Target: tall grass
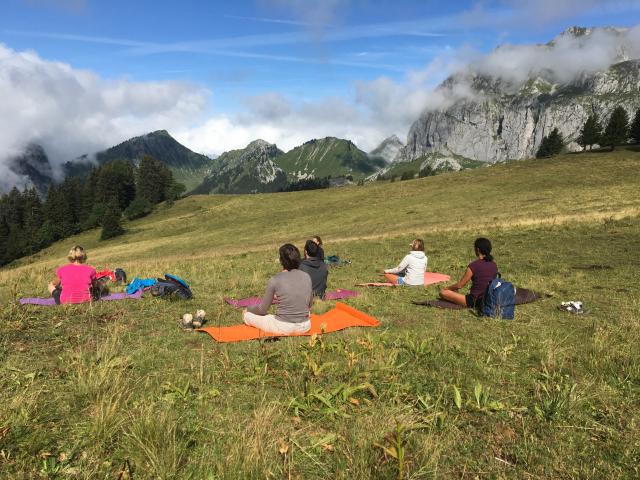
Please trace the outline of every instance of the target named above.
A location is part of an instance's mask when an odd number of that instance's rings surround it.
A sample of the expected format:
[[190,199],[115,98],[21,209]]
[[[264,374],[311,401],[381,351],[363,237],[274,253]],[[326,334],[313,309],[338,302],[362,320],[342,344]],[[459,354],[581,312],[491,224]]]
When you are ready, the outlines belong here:
[[[0,478],[414,478],[638,478],[640,371],[636,251],[640,232],[637,156],[620,151],[610,156],[571,156],[558,160],[515,164],[412,181],[319,192],[275,195],[189,198],[129,226],[124,239],[99,245],[90,232],[70,241],[86,242],[91,260],[99,266],[124,266],[130,275],[151,276],[174,272],[191,281],[197,298],[190,302],[169,302],[159,299],[49,308],[19,307],[12,301],[16,296],[42,294],[54,265],[63,259],[66,242],[0,273],[3,321],[0,326]],[[424,236],[431,269],[458,277],[472,257],[471,244],[478,233],[492,238],[501,273],[517,284],[552,296],[517,309],[515,322],[476,318],[470,312],[435,310],[410,304],[412,300],[436,297],[438,287],[364,290],[348,303],[382,320],[378,329],[350,329],[332,335],[219,345],[205,335],[180,331],[175,325],[184,312],[204,308],[210,325],[239,324],[240,312],[224,304],[222,297],[259,294],[278,267],[274,245],[318,233],[326,237],[326,252],[352,260],[352,265],[330,269],[329,288],[350,288],[357,282],[377,279],[377,271],[400,260],[414,235]],[[582,300],[590,313],[576,317],[554,308],[562,300]],[[304,214],[320,207],[324,213],[308,222]],[[282,219],[287,207],[300,217],[294,222]],[[312,307],[318,313],[333,307],[329,301]]]

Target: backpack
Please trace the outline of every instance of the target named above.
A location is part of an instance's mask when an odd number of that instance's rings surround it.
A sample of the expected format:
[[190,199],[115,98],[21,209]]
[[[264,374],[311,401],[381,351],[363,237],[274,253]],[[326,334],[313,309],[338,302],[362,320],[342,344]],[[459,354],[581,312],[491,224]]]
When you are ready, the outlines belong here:
[[156,283],[149,289],[152,295],[157,297],[178,298],[176,299],[187,300],[193,298],[192,292],[189,286],[185,281],[178,277],[170,274],[165,274],[165,278],[158,278]]
[[502,279],[499,273],[490,283],[483,298],[482,315],[494,318],[498,318],[511,320],[514,319],[515,309],[515,288],[512,283]]
[[127,284],[127,280],[126,273],[122,268],[116,268],[114,272],[117,284],[121,284],[125,285]]

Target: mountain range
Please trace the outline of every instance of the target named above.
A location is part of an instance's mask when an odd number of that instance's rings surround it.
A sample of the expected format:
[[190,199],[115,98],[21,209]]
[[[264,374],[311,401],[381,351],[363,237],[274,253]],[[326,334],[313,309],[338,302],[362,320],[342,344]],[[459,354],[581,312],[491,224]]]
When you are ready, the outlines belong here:
[[[374,179],[382,175],[386,177],[472,168],[496,162],[533,157],[544,137],[555,127],[563,134],[567,150],[578,150],[577,137],[588,116],[595,113],[604,124],[614,108],[620,104],[632,117],[640,106],[640,59],[629,58],[627,50],[620,48],[615,63],[606,69],[592,73],[583,73],[568,81],[558,81],[549,69],[531,72],[524,82],[516,82],[468,69],[450,76],[436,89],[436,93],[452,100],[440,108],[426,110],[410,127],[405,144],[394,134],[369,153],[364,152],[349,140],[330,137],[310,140],[287,152],[264,140],[255,140],[244,148],[226,152],[214,159],[192,151],[178,142],[164,129],[130,139],[92,156],[84,155],[66,163],[62,175],[85,175],[94,163],[102,164],[115,159],[125,159],[135,164],[145,155],[150,155],[167,164],[177,181],[184,184],[190,193],[250,193],[278,191],[293,183],[313,179],[333,178],[332,185]],[[55,174],[43,148],[31,143],[23,154],[10,160],[9,168],[14,175],[24,178],[43,195]],[[601,30],[572,27],[539,49],[552,49],[557,42],[568,36],[582,42]],[[622,34],[625,29],[607,29],[609,33]],[[455,96],[460,91],[466,91],[465,96]]]
[[[583,73],[568,81],[559,82],[551,69],[543,69],[530,75],[524,82],[511,81],[495,76],[469,71],[452,75],[438,87],[438,93],[445,97],[454,98],[459,91],[467,91],[466,95],[445,108],[426,111],[410,127],[405,146],[394,161],[413,161],[435,155],[453,163],[461,158],[488,163],[534,157],[544,137],[557,127],[564,138],[569,152],[581,149],[576,141],[588,116],[595,113],[604,124],[615,107],[622,106],[632,119],[640,104],[640,59],[630,59],[625,48],[619,48],[615,63],[605,70],[592,73]],[[555,44],[565,37],[584,43],[597,32],[618,35],[625,33],[626,29],[591,29],[571,27],[546,45],[536,47],[542,50],[553,49]]]

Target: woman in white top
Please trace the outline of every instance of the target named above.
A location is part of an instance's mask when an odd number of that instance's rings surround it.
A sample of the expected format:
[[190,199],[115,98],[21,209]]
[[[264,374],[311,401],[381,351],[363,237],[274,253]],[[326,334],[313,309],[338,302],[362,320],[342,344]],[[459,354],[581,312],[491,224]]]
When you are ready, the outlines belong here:
[[383,271],[387,280],[396,285],[410,285],[415,286],[420,285],[424,285],[424,276],[427,266],[427,258],[424,252],[424,241],[421,239],[416,239],[410,244],[411,252],[405,256],[399,265],[395,268],[387,269]]

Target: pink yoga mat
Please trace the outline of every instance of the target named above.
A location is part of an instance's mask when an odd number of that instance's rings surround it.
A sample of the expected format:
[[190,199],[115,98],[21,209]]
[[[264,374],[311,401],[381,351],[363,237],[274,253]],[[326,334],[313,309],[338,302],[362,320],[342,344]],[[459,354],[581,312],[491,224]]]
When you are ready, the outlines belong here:
[[[229,297],[224,297],[225,302],[237,308],[245,308],[259,305],[263,298],[255,296],[237,300]],[[334,291],[326,292],[324,300],[328,300],[330,301],[335,300],[355,297],[359,295],[359,292],[350,290],[338,289]]]
[[[425,272],[424,277],[424,285],[426,286],[443,282],[446,282],[450,280],[450,276],[443,274],[435,272]],[[368,282],[366,283],[357,284],[357,286],[385,287],[391,287],[395,286],[392,282]]]
[[[19,300],[20,304],[23,305],[30,304],[28,305],[49,306],[56,306],[55,300],[51,297],[41,298],[43,297],[24,297]],[[135,293],[130,295],[125,293],[116,293],[101,297],[99,301],[114,301],[127,299],[131,299],[138,300],[142,298],[142,290],[139,290]]]

